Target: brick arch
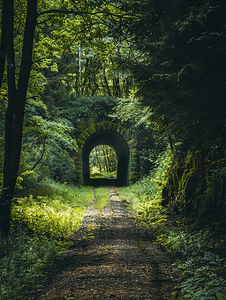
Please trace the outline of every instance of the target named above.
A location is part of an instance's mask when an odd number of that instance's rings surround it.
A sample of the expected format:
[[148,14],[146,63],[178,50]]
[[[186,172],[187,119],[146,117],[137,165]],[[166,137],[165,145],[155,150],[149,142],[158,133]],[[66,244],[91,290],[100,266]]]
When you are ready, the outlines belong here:
[[[77,140],[79,150],[76,156],[76,161],[77,179],[79,184],[84,185],[109,185],[122,186],[126,185],[139,177],[138,165],[138,155],[136,149],[136,144],[135,140],[131,137],[126,128],[116,123],[109,121],[101,121],[103,122],[94,123],[89,126],[82,131],[79,136]],[[94,147],[102,144],[106,144],[113,147],[117,154],[118,158],[118,164],[117,179],[89,179],[89,155]]]

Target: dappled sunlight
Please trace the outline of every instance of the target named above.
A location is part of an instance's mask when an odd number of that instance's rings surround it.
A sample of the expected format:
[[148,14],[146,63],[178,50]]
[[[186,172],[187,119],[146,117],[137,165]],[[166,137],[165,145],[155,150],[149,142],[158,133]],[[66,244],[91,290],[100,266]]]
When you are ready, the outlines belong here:
[[175,284],[174,280],[177,276],[170,266],[170,261],[166,255],[161,251],[158,245],[152,243],[152,233],[135,222],[135,219],[126,208],[123,202],[116,193],[111,191],[109,202],[106,206],[99,210],[95,209],[95,202],[90,205],[83,219],[83,225],[81,228],[83,235],[79,240],[75,241],[75,245],[62,262],[61,267],[61,272],[47,288],[42,291],[43,295],[48,294],[49,299],[109,299],[113,298],[120,299],[128,299],[134,297],[141,299],[171,299],[171,293]]
[[94,147],[89,156],[90,175],[90,179],[106,178],[107,179],[117,179],[117,175],[118,161],[117,155],[115,151],[111,146],[105,145],[99,145],[95,147]]

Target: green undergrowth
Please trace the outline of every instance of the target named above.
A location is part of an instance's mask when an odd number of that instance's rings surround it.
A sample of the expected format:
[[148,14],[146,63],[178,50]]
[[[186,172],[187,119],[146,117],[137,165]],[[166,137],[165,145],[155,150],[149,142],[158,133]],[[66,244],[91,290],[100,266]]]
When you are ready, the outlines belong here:
[[104,178],[111,177],[109,178],[116,179],[117,177],[117,171],[109,172],[99,172],[95,171],[95,172],[90,173],[90,177],[91,179],[100,178]]
[[85,241],[90,242],[94,240],[95,239],[94,232],[98,227],[90,226],[89,226],[87,230],[86,236],[84,238]]
[[95,195],[96,200],[95,205],[96,208],[99,209],[103,209],[107,204],[109,200],[110,194],[110,190],[107,188],[96,188],[94,193]]
[[95,173],[91,173],[90,176],[91,179],[101,178],[105,178],[105,175],[99,172],[93,172]]
[[62,184],[53,182],[49,182],[48,185],[43,186],[43,190],[33,190],[33,195],[26,197],[22,197],[15,200],[11,210],[11,214],[13,223],[20,221],[24,222],[29,228],[36,232],[49,235],[54,238],[65,238],[79,228],[83,216],[86,209],[84,205],[91,202],[94,198],[94,194],[91,187],[83,187],[69,186]]
[[[216,251],[214,239],[209,233],[208,227],[200,231],[192,229],[188,226],[186,226],[182,223],[178,223],[177,226],[168,225],[159,226],[154,228],[157,240],[175,259],[174,267],[181,271],[182,275],[182,279],[181,283],[178,287],[178,289],[183,295],[184,299],[200,300],[209,299],[226,299],[226,259]],[[222,238],[220,244],[226,244]]]
[[37,236],[32,236],[23,230],[16,234],[12,232],[7,239],[0,236],[0,283],[1,281],[0,290],[0,300],[13,300],[36,299],[33,295],[35,291],[41,287],[48,277],[49,272],[54,269],[57,259],[59,259],[61,252],[61,248],[54,243],[55,242],[43,237],[41,238]]
[[120,198],[124,198],[131,203],[132,210],[135,210],[140,220],[145,220],[151,224],[155,224],[164,223],[166,220],[166,215],[164,214],[165,208],[161,205],[162,199],[162,191],[166,182],[165,176],[166,176],[172,157],[171,151],[169,149],[159,155],[156,161],[156,167],[151,171],[149,175],[145,177],[131,185],[117,191],[120,197]]
[[[120,198],[129,201],[128,210],[129,208],[143,226],[149,226],[153,231],[156,237],[156,241],[164,247],[174,258],[174,266],[182,273],[182,279],[180,285],[175,287],[175,291],[172,295],[173,299],[212,300],[216,299],[218,300],[222,299],[226,300],[226,263],[225,256],[216,251],[215,246],[214,235],[210,233],[209,228],[199,229],[186,225],[188,220],[177,222],[168,213],[169,207],[163,207],[161,194],[166,182],[165,176],[170,163],[170,155],[166,154],[159,155],[157,167],[146,177],[133,184],[118,191]],[[224,235],[219,238],[219,243],[222,248],[226,247],[226,240]]]
[[51,181],[46,181],[35,188],[29,190],[33,195],[19,197],[14,200],[11,211],[12,221],[11,231],[8,239],[0,237],[0,300],[5,300],[36,299],[32,295],[34,291],[41,287],[47,278],[49,273],[54,267],[58,258],[72,244],[67,237],[78,229],[81,223],[85,210],[85,205],[91,202],[95,196],[92,187],[77,187],[58,183]]
[[[131,197],[128,207],[135,215],[138,221],[144,226],[149,226],[155,234],[157,243],[161,244],[174,258],[175,262],[173,266],[177,268],[182,274],[182,279],[180,285],[175,288],[177,292],[172,294],[178,295],[173,299],[210,300],[218,299],[226,300],[226,261],[225,256],[220,256],[215,250],[215,245],[213,237],[209,233],[207,228],[198,232],[179,222],[175,225],[170,224],[170,221],[166,213],[165,208],[162,207],[160,202],[155,199],[148,203],[142,202],[139,204],[137,197]],[[226,241],[223,237],[220,241],[222,247],[226,247]],[[121,198],[124,194],[123,190],[119,192]],[[181,298],[177,298],[179,294]]]

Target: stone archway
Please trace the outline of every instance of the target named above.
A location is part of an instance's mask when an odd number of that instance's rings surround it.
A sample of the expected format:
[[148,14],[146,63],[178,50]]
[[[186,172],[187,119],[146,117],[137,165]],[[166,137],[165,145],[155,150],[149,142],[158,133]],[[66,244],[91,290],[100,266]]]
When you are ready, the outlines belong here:
[[[139,177],[139,170],[138,157],[136,149],[136,144],[133,138],[129,134],[126,128],[118,124],[108,121],[103,121],[101,122],[92,124],[82,131],[78,139],[77,140],[79,148],[76,158],[77,179],[79,184],[84,185],[90,185],[94,186],[105,185],[124,186],[131,182]],[[93,148],[100,144],[105,144],[113,147],[118,157],[118,162],[117,179],[90,179],[89,168],[89,155]]]

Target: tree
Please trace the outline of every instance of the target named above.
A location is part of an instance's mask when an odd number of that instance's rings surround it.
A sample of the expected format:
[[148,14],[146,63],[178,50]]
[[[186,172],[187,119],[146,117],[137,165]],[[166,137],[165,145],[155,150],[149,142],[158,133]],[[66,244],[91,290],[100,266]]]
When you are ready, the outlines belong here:
[[[226,112],[225,99],[226,94],[225,81],[226,60],[225,55],[225,38],[226,14],[225,1],[180,1],[176,0],[168,1],[155,1],[149,0],[144,2],[138,7],[134,1],[130,9],[140,12],[140,18],[131,22],[124,22],[121,27],[140,54],[139,59],[130,60],[128,64],[138,86],[136,96],[144,106],[148,107],[151,112],[149,121],[156,137],[169,142],[173,149],[175,158],[168,176],[167,191],[167,201],[179,200],[180,204],[187,216],[194,217],[200,223],[220,220],[225,225],[225,193],[226,187],[225,180],[226,126],[225,110]],[[117,29],[115,35],[119,34]]]
[[[44,0],[38,8],[38,0],[27,0],[27,4],[23,8],[26,13],[21,15],[26,19],[19,36],[19,40],[23,40],[23,44],[21,48],[21,60],[19,55],[15,57],[15,50],[14,39],[16,35],[14,31],[14,26],[15,22],[14,17],[16,0],[2,0],[2,27],[0,65],[0,77],[1,83],[4,72],[5,61],[7,57],[8,100],[8,104],[5,121],[5,146],[3,187],[0,202],[0,230],[7,235],[10,227],[10,209],[19,168],[20,159],[24,111],[28,87],[32,64],[33,45],[35,34],[36,25],[49,24],[54,23],[64,27],[60,33],[52,31],[52,38],[60,35],[60,43],[59,48],[69,52],[70,48],[70,44],[74,39],[74,34],[79,40],[97,35],[100,26],[107,28],[121,19],[121,9],[115,3],[111,4],[106,1],[93,1],[89,2],[85,1],[52,1]],[[63,33],[67,27],[74,29],[65,35]],[[16,71],[18,66],[19,73],[17,81],[17,75]],[[66,15],[67,18],[63,20],[62,15]],[[112,21],[106,20],[110,17]],[[76,24],[76,17],[79,19]],[[25,3],[19,3],[23,6]]]
[[2,30],[5,30],[2,33],[3,44],[6,40],[6,53],[8,61],[7,69],[8,79],[8,105],[5,122],[5,146],[4,169],[4,177],[0,203],[0,230],[7,235],[10,227],[10,209],[19,167],[21,148],[23,122],[24,110],[26,99],[27,90],[30,72],[32,64],[32,51],[37,15],[37,0],[28,0],[26,21],[25,25],[23,43],[23,47],[19,77],[17,86],[16,88],[15,75],[14,38],[13,24],[14,14],[14,0],[3,1],[2,15],[7,14],[7,27],[4,23],[5,21],[5,17],[2,18]]

